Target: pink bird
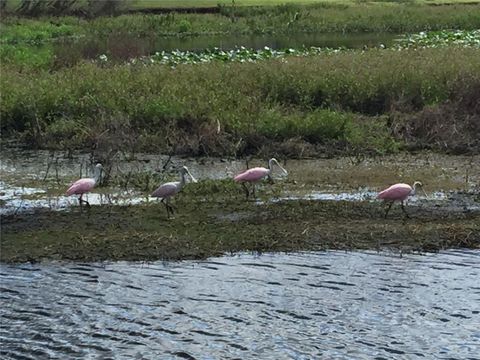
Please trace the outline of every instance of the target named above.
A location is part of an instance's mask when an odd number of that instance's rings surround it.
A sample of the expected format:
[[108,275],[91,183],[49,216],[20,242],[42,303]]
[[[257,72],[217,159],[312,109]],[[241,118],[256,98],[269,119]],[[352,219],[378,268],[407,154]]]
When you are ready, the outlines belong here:
[[420,181],[415,181],[412,188],[410,185],[402,183],[395,184],[384,190],[379,193],[377,197],[386,201],[391,201],[387,209],[385,215],[386,219],[388,214],[392,206],[395,201],[400,201],[402,210],[408,219],[409,217],[404,206],[404,202],[409,196],[413,196],[416,194],[417,188],[421,188],[425,195],[427,195],[423,189],[423,185]]
[[274,164],[278,166],[286,176],[288,173],[279,163],[275,158],[271,158],[268,163],[268,169],[263,167],[257,167],[249,169],[235,176],[234,179],[235,182],[241,182],[246,194],[247,201],[250,194],[248,189],[246,185],[246,181],[252,184],[252,189],[253,195],[255,198],[255,183],[268,176],[269,181],[273,184],[273,180],[271,175],[273,166]]
[[95,167],[95,172],[93,178],[83,178],[76,181],[70,186],[66,192],[67,196],[76,195],[80,195],[79,200],[80,206],[84,201],[89,207],[90,205],[87,200],[83,200],[82,198],[84,194],[91,191],[100,181],[103,168],[99,162]]
[[193,182],[198,182],[191,174],[186,166],[184,166],[179,170],[180,177],[180,181],[176,182],[169,182],[161,185],[153,192],[151,196],[158,198],[162,198],[161,202],[165,205],[167,213],[167,217],[170,217],[170,212],[174,215],[173,207],[170,203],[170,198],[182,190],[186,182],[185,176],[187,173]]

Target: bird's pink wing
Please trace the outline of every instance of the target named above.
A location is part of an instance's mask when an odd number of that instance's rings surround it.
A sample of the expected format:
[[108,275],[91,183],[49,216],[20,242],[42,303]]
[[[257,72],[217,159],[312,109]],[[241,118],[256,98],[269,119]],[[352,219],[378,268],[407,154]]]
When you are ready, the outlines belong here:
[[411,192],[412,190],[411,186],[407,184],[395,184],[386,189],[382,191],[378,194],[378,198],[386,200],[405,200]]
[[160,186],[153,192],[151,196],[153,197],[164,198],[169,197],[173,195],[177,192],[177,187],[175,183],[165,183]]
[[66,193],[69,196],[75,194],[82,194],[88,192],[94,188],[95,184],[95,180],[90,178],[84,178],[78,180],[71,185],[68,189]]
[[266,176],[269,172],[269,170],[265,168],[261,167],[255,167],[257,168],[252,168],[247,170],[244,172],[239,174],[234,177],[234,181],[238,182],[243,181],[245,181],[254,182],[259,180]]

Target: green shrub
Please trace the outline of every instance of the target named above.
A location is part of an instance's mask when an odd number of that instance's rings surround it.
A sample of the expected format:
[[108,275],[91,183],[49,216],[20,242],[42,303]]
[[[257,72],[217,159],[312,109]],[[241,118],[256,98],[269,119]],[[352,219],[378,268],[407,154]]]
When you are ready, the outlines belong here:
[[[141,137],[148,149],[149,139],[160,139],[167,137],[178,142],[185,136],[199,144],[184,143],[184,149],[194,149],[197,154],[203,146],[224,146],[227,152],[242,139],[253,139],[253,144],[261,144],[254,138],[259,136],[272,141],[283,141],[293,138],[300,138],[314,144],[334,143],[347,145],[351,148],[365,148],[391,152],[395,148],[389,123],[385,119],[395,112],[411,113],[449,102],[460,89],[472,89],[466,96],[479,100],[476,84],[480,83],[480,48],[439,48],[397,51],[391,50],[360,52],[344,52],[279,60],[267,60],[256,63],[212,63],[171,67],[160,65],[143,66],[119,65],[104,68],[90,62],[52,72],[47,71],[25,72],[14,66],[3,65],[0,80],[2,132],[6,134],[20,131],[30,134],[32,139],[41,135],[59,137],[78,138],[75,142],[88,146],[95,140],[95,134],[106,132],[107,136]],[[71,131],[79,120],[86,132]],[[60,126],[63,120],[67,121],[67,126]]]
[[316,110],[308,113],[296,112],[284,114],[277,109],[269,109],[261,114],[258,123],[258,133],[268,137],[280,140],[285,140],[290,138],[299,137],[312,143],[325,143],[334,140],[343,140],[346,135],[346,131],[352,118],[352,115],[344,113],[327,110]]
[[191,31],[192,27],[191,22],[185,19],[183,19],[179,22],[178,27],[178,32],[181,33],[186,33]]

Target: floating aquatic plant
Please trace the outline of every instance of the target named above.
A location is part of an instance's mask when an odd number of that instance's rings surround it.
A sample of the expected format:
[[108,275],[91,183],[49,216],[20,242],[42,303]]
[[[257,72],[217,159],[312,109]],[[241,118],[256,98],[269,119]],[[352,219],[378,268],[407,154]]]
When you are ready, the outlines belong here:
[[398,44],[401,48],[424,47],[435,47],[452,45],[470,47],[480,47],[480,29],[475,30],[448,30],[425,32],[424,31],[416,34],[409,34],[398,40]]
[[[215,61],[224,62],[255,62],[263,60],[283,58],[294,56],[313,56],[321,54],[325,54],[358,50],[343,48],[305,47],[297,49],[291,48],[278,50],[272,49],[266,46],[261,49],[251,49],[241,46],[227,51],[217,47],[210,49],[206,49],[200,52],[175,50],[170,52],[163,51],[154,53],[153,55],[134,58],[129,61],[129,64],[140,64],[144,65],[161,64],[172,66],[176,66],[182,64],[193,64],[206,63]],[[418,48],[448,46],[450,45],[468,47],[480,47],[480,30],[465,31],[463,30],[454,30],[450,31],[444,30],[445,31],[423,32],[415,34],[406,35],[398,40],[395,48],[399,50],[413,48]],[[377,48],[386,49],[385,45],[381,44]],[[105,63],[105,58],[101,59]]]
[[289,56],[305,56],[338,52],[346,49],[341,48],[337,49],[314,47],[295,49],[291,48],[282,50],[275,50],[266,46],[262,49],[249,49],[242,46],[231,50],[224,50],[216,47],[211,49],[207,49],[201,52],[185,51],[176,50],[170,52],[160,51],[150,56],[146,56],[129,60],[131,64],[164,64],[174,66],[181,64],[195,64],[215,61],[226,62],[253,62],[275,58],[283,58]]

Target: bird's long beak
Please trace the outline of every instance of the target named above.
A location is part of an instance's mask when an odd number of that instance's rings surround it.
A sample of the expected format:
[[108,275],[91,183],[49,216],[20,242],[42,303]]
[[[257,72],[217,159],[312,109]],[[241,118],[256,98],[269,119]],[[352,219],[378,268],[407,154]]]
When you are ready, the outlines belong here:
[[428,196],[424,189],[422,187],[421,189],[426,198],[428,198]]
[[276,165],[282,170],[285,175],[288,175],[288,171],[281,166],[278,162],[279,161],[275,161]]
[[197,181],[189,171],[187,171],[189,176],[190,176],[191,179],[193,183],[197,183]]

